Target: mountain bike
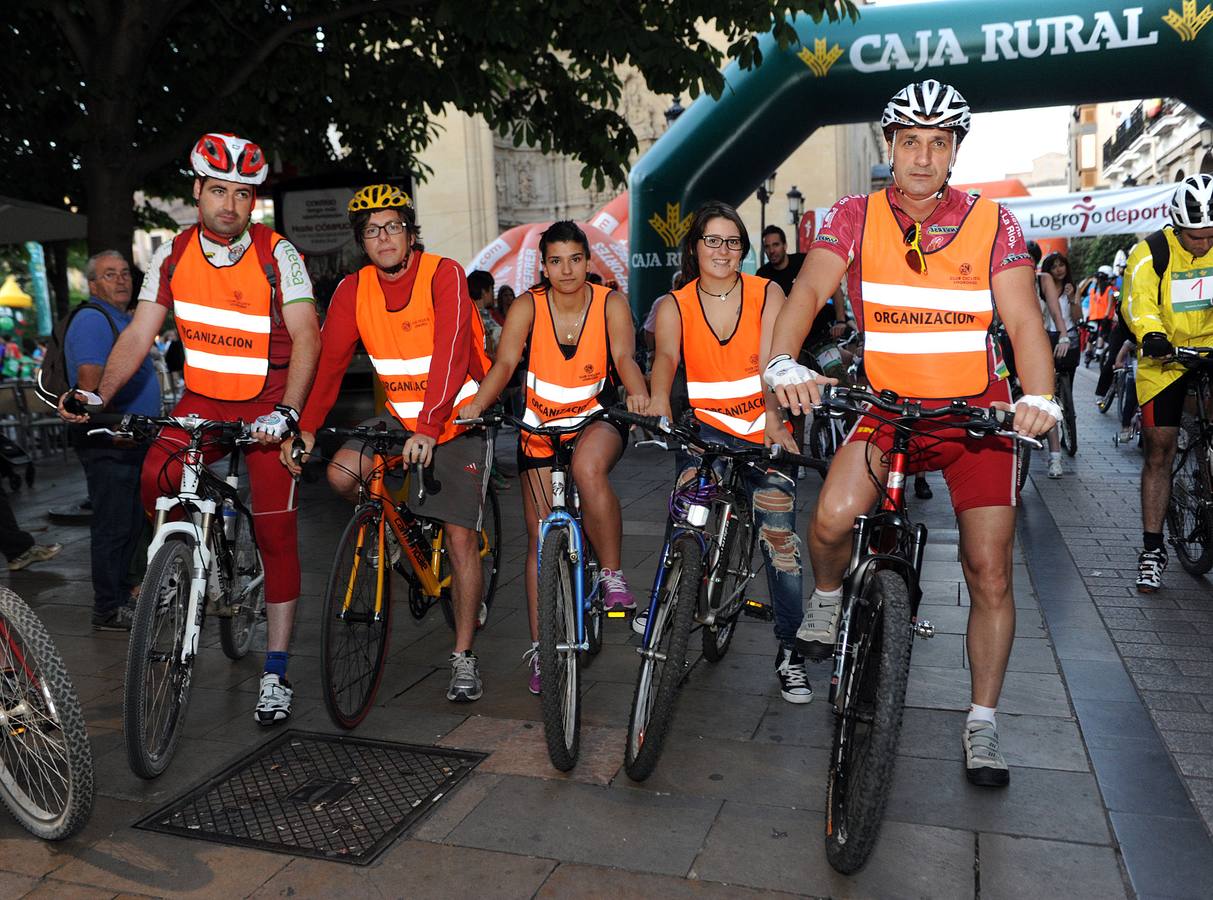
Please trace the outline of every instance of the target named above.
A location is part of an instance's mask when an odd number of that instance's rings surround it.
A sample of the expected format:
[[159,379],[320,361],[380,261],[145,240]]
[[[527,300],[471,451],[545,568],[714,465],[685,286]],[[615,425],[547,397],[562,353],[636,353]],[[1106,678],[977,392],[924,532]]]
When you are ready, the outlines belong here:
[[822,387],[822,408],[832,415],[867,415],[893,431],[893,444],[883,461],[889,466],[880,497],[872,513],[856,517],[851,555],[843,581],[843,596],[829,697],[836,718],[829,764],[826,803],[825,840],[828,861],[835,870],[848,875],[865,865],[877,838],[891,784],[901,726],[913,637],[930,638],[935,632],[930,623],[917,617],[922,597],[920,578],[927,537],[927,526],[911,521],[904,498],[912,453],[928,443],[950,439],[940,431],[958,429],[972,438],[1007,437],[1040,448],[1040,442],[1008,431],[1011,412],[973,407],[960,400],[938,409],[924,409],[919,402],[898,400],[889,391],[878,395],[863,389]]
[[1173,361],[1196,373],[1192,387],[1196,399],[1195,408],[1190,415],[1185,412],[1178,435],[1178,449],[1172,469],[1171,492],[1166,515],[1167,527],[1171,543],[1184,570],[1193,575],[1202,575],[1213,569],[1213,426],[1209,416],[1209,404],[1213,398],[1213,347],[1176,347]]
[[[451,570],[444,541],[443,523],[418,514],[394,499],[385,483],[386,474],[404,466],[398,450],[406,438],[402,431],[369,425],[352,428],[323,428],[319,434],[362,441],[374,454],[369,475],[359,478],[359,499],[339,541],[324,596],[321,638],[321,661],[325,706],[333,722],[344,730],[356,727],[371,710],[382,675],[391,629],[391,570],[397,571],[409,585],[409,610],[418,622],[437,604],[451,630],[455,629]],[[495,596],[500,560],[500,511],[496,493],[488,479],[493,442],[489,440],[485,464],[486,491],[483,504],[480,544],[483,584],[477,618],[477,629],[485,625]],[[417,495],[423,508],[426,491],[433,489],[432,476],[415,463],[409,476],[421,485]]]
[[7,588],[0,588],[0,797],[22,826],[39,838],[58,841],[77,833],[91,816],[94,799],[94,775],[91,749],[79,700],[58,651],[41,621],[23,600]]
[[[240,448],[256,442],[245,422],[202,419],[196,415],[159,417],[93,412],[89,420],[99,427],[89,431],[136,440],[156,439],[161,428],[180,429],[189,439],[184,446],[175,445],[168,461],[182,464],[181,484],[175,494],[158,497],[146,571],[134,615],[128,649],[124,688],[123,729],[129,764],[136,775],[149,780],[167,769],[181,736],[192,683],[192,672],[207,614],[218,615],[222,650],[233,661],[242,658],[250,650],[258,623],[265,618],[264,569],[246,496],[239,486]],[[207,466],[205,457],[217,450],[228,454],[227,477],[220,477]]]
[[630,713],[624,767],[631,780],[642,781],[651,774],[660,756],[672,720],[677,693],[689,669],[687,651],[693,629],[700,628],[703,657],[713,663],[723,658],[728,649],[742,611],[761,619],[774,619],[769,605],[745,597],[745,589],[757,573],[751,566],[757,536],[745,477],[749,471],[763,471],[775,463],[789,467],[803,466],[825,473],[826,462],[759,445],[737,449],[700,438],[691,418],[676,426],[665,419],[615,411],[614,417],[665,437],[664,449],[685,451],[699,458],[692,476],[677,483],[670,495],[667,534],[651,593],[642,644],[637,650],[642,659]]

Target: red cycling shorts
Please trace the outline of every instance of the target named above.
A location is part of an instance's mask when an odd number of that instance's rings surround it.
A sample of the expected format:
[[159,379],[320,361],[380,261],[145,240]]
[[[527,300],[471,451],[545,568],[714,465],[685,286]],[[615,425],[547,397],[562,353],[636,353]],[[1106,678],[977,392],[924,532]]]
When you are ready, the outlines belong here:
[[[981,507],[1018,506],[1018,483],[1019,456],[1014,442],[1009,438],[996,437],[972,438],[961,428],[946,428],[911,440],[910,472],[942,471],[950,493],[955,513]],[[852,428],[844,443],[863,441],[873,444],[886,454],[892,449],[894,428],[872,416],[864,416]],[[996,402],[1010,402],[1010,387],[1005,379],[990,384],[985,393],[968,401],[972,406],[987,407]],[[924,408],[936,408],[947,405],[945,401],[923,401]]]
[[[279,459],[279,444],[253,444],[243,449],[250,484],[255,536],[263,558],[267,603],[287,602],[299,596],[301,579],[298,551],[295,482]],[[157,497],[176,492],[181,478],[181,462],[171,458],[174,451],[188,444],[188,436],[180,429],[164,428],[146,455],[141,474],[141,491],[145,509],[153,515]],[[206,419],[231,421],[239,419],[249,423],[273,409],[274,401],[256,401],[236,402],[215,400],[187,392],[172,411],[171,416],[184,416],[194,413]],[[211,447],[203,453],[208,465],[226,454],[221,448]]]

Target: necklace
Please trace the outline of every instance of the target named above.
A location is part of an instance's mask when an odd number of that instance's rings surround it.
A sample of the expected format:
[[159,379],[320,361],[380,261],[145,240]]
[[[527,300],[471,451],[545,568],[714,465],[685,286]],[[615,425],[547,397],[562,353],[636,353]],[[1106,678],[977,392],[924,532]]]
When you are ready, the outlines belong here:
[[702,287],[702,281],[699,281],[698,288],[701,292],[718,299],[723,302],[727,299],[740,282],[740,273],[738,273],[733,283],[727,291],[718,294],[707,290]]
[[[583,307],[574,324],[567,329],[565,343],[572,343],[588,311],[589,303],[589,299],[583,302]],[[557,328],[558,333],[562,328],[556,322],[556,318],[553,314],[553,321]]]

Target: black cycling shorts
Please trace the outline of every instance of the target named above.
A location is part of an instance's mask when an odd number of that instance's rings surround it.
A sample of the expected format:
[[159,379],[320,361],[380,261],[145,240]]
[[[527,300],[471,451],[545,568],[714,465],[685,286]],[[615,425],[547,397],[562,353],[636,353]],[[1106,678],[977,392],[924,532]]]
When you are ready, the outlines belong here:
[[1195,372],[1188,372],[1169,385],[1149,400],[1141,404],[1142,427],[1179,427],[1188,392]]

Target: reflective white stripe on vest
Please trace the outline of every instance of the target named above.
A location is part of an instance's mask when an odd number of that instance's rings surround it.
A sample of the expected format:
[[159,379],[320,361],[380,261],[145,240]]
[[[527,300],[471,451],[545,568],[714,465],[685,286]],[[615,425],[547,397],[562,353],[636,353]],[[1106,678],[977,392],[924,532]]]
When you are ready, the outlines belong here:
[[732,381],[688,382],[688,395],[690,399],[711,399],[724,400],[751,396],[756,393],[762,393],[762,383],[758,375],[752,375],[744,378]]
[[200,324],[259,334],[268,334],[271,330],[271,321],[269,315],[261,316],[221,309],[174,299],[174,314],[176,318]]
[[988,290],[946,290],[906,285],[866,282],[861,283],[864,302],[884,306],[959,312],[967,312],[979,314],[989,312],[993,307],[992,293]]
[[922,354],[972,352],[984,352],[986,348],[987,331],[981,330],[950,332],[880,332],[869,330],[864,333],[864,350],[897,354]]
[[[416,419],[420,414],[424,405],[424,401],[399,402],[391,401],[390,405],[401,419]],[[453,400],[453,407],[477,394],[479,386],[475,380],[469,380],[462,387]]]
[[709,409],[697,408],[695,413],[706,416],[718,422],[734,433],[744,435],[760,433],[765,430],[765,410],[752,422],[747,420],[726,415]]
[[381,359],[371,356],[371,361],[376,372],[383,376],[403,376],[428,374],[431,364],[432,356],[420,357],[409,359],[401,359],[397,358]]
[[605,379],[581,387],[568,387],[545,381],[535,376],[533,372],[527,372],[527,387],[540,397],[552,403],[567,404],[579,402],[591,399],[601,393],[605,386]]
[[269,364],[267,359],[220,355],[192,349],[186,346],[185,351],[186,363],[193,368],[227,374],[246,375],[267,375]]
[[601,405],[595,404],[590,408],[578,415],[545,421],[539,419],[538,415],[530,407],[524,411],[523,421],[528,425],[536,428],[543,427],[562,428],[577,425],[583,422],[586,418],[603,409]]

